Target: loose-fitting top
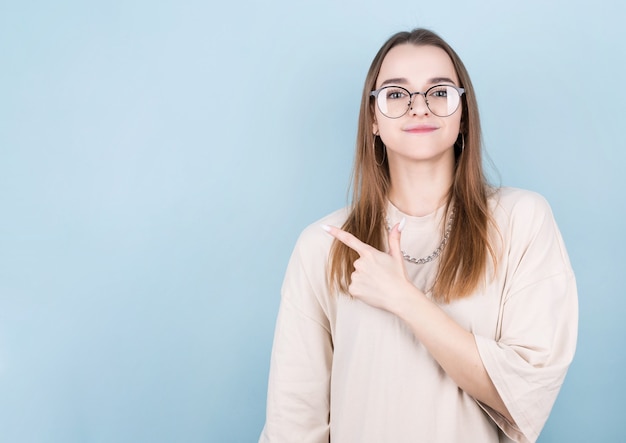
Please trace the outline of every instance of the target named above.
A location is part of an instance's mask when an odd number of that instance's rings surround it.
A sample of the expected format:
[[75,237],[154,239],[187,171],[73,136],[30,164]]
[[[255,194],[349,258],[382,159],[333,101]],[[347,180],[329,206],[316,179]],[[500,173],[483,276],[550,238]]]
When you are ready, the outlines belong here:
[[[501,415],[462,391],[437,363],[404,322],[391,313],[372,307],[345,294],[330,293],[326,276],[332,238],[320,228],[320,223],[341,227],[348,214],[346,209],[335,212],[304,230],[295,247],[285,276],[272,353],[267,402],[267,418],[259,443],[371,443],[532,442],[536,440],[549,414],[574,354],[577,331],[577,296],[574,276],[559,232],[547,202],[536,193],[503,187],[490,196],[490,207],[498,229],[491,233],[498,253],[497,267],[489,266],[483,282],[471,296],[439,306],[462,327],[473,334],[484,366],[516,424],[511,424]],[[387,213],[391,227],[405,216],[407,220],[401,239],[402,249],[414,258],[429,256],[442,240],[444,208],[422,217],[407,216],[389,203]],[[437,260],[423,265],[404,263],[413,283],[430,297],[438,264]]]

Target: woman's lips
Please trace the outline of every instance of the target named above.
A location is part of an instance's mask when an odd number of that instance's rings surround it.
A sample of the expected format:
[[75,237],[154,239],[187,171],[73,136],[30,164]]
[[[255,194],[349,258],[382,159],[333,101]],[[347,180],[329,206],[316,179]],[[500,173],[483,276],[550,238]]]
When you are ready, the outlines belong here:
[[404,132],[419,134],[432,132],[438,129],[439,128],[433,125],[421,124],[419,125],[411,125],[404,128],[403,129]]

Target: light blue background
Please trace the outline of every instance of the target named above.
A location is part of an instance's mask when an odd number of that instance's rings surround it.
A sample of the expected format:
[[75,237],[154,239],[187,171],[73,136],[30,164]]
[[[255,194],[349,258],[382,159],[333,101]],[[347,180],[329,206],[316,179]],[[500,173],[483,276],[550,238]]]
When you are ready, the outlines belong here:
[[246,2],[108,0],[97,2],[1,2],[0,10],[0,442],[254,442],[263,426],[270,350],[283,273],[298,232],[308,224],[346,203],[360,93],[367,68],[379,46],[394,32],[420,26],[432,28],[449,41],[465,61],[477,89],[487,150],[499,173],[492,173],[495,182],[535,190],[548,197],[563,233],[580,286],[580,330],[578,352],[540,442],[621,441],[626,385],[624,258],[625,185],[624,154],[626,8],[621,1],[576,2],[510,1],[461,2],[289,0]]

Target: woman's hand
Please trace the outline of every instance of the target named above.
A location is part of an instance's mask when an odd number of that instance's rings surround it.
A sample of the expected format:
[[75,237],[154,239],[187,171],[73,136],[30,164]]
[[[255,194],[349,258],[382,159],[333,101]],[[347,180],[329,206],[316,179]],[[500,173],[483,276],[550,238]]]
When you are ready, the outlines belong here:
[[351,276],[351,283],[348,289],[352,296],[374,307],[386,310],[397,314],[407,300],[418,289],[408,280],[400,244],[401,232],[405,222],[404,218],[400,223],[395,225],[389,232],[388,240],[389,252],[382,252],[361,241],[351,234],[336,227],[324,225],[321,227],[338,240],[358,253],[359,257],[354,263],[355,270]]

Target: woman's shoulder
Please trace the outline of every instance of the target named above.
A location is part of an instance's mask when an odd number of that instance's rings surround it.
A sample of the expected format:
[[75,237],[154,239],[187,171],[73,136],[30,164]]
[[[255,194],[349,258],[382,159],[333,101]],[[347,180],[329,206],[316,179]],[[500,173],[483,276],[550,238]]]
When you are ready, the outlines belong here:
[[515,218],[534,219],[539,218],[543,219],[547,216],[552,216],[552,212],[548,201],[540,194],[536,192],[518,188],[508,187],[501,187],[494,190],[490,196],[494,216],[504,215],[508,218]]
[[[514,241],[517,246],[523,249],[529,244],[539,239],[546,244],[557,241],[562,257],[567,257],[562,241],[559,229],[551,208],[548,202],[542,195],[532,191],[514,188],[499,188],[492,197],[492,215],[498,231],[505,240]],[[562,262],[568,262],[565,258]]]
[[350,207],[344,207],[333,212],[321,218],[307,226],[301,233],[297,242],[297,248],[309,251],[318,251],[327,254],[332,242],[332,237],[322,229],[322,225],[328,225],[340,227],[344,224],[350,212]]

